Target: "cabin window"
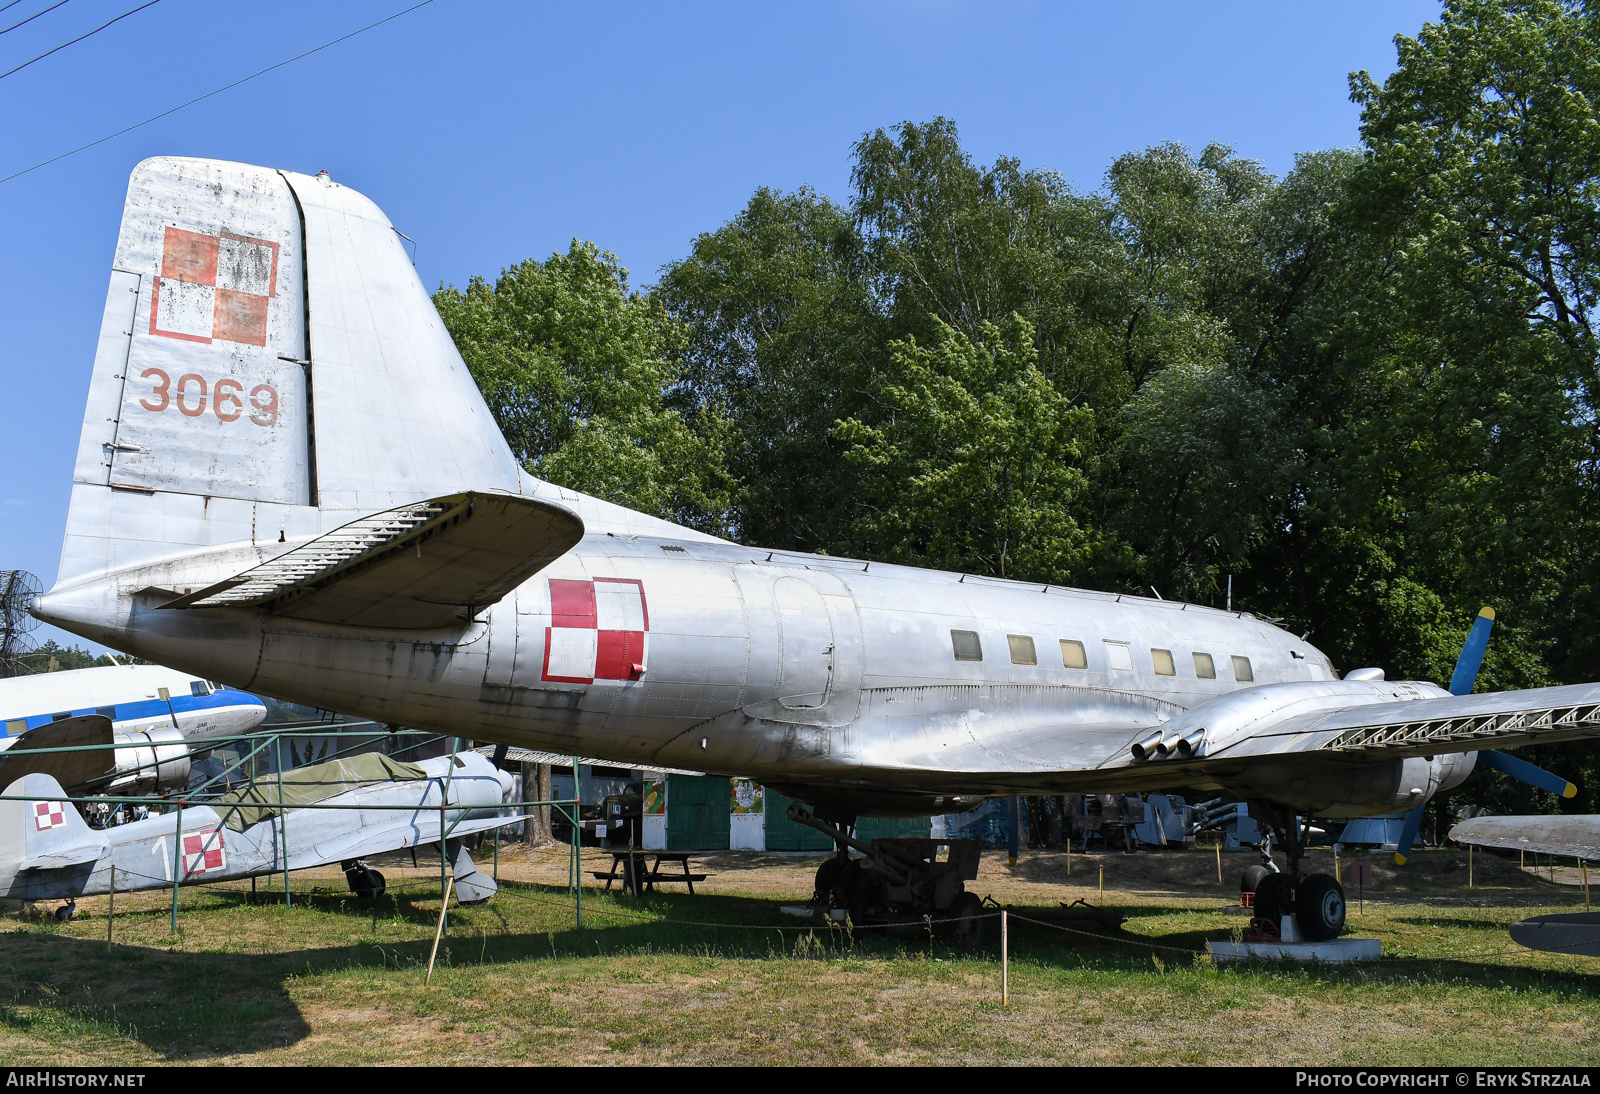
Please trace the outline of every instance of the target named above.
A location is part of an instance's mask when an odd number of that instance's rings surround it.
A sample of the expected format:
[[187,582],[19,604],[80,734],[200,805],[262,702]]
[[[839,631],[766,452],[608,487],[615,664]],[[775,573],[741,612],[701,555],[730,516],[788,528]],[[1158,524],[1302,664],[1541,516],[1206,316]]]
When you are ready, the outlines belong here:
[[1152,648],[1151,653],[1154,670],[1157,675],[1175,676],[1175,667],[1173,657],[1169,650]]
[[954,656],[957,661],[982,661],[983,658],[979,636],[976,632],[963,630],[951,630],[951,634]]
[[190,682],[190,690],[192,695],[196,697],[204,697],[210,695],[210,689],[204,681],[196,680]]
[[1192,654],[1197,678],[1205,679],[1216,679],[1216,672],[1214,662],[1212,657],[1209,653],[1196,652]]
[[1063,666],[1067,668],[1082,669],[1087,669],[1086,650],[1081,641],[1063,639],[1059,641]]
[[6,722],[6,732],[8,736],[17,736],[27,731],[27,723],[26,719],[14,719]]
[[1253,673],[1251,663],[1248,657],[1235,655],[1231,657],[1235,680],[1243,682],[1253,682]]
[[1037,665],[1037,660],[1034,641],[1031,636],[1023,635],[1007,635],[1010,659],[1013,664],[1028,665]]
[[52,722],[54,722],[68,719],[72,716],[70,711],[65,712],[58,712],[51,715]]
[[116,710],[115,706],[104,706],[96,709],[95,713],[114,721],[116,718]]
[[1106,646],[1109,662],[1112,669],[1131,672],[1132,668],[1131,652],[1129,646],[1122,643],[1106,642]]

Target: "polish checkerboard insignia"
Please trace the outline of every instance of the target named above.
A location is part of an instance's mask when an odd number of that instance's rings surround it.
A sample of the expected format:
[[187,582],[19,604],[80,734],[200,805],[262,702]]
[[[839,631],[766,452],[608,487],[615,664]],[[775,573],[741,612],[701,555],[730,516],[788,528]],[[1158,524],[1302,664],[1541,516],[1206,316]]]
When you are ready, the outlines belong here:
[[34,820],[37,831],[44,831],[59,827],[64,827],[66,823],[64,804],[59,801],[34,803]]
[[547,627],[542,677],[544,681],[580,683],[639,680],[644,675],[647,663],[648,611],[642,581],[636,579],[602,578],[583,580],[549,578],[551,625]]
[[197,833],[187,833],[183,835],[183,858],[185,875],[189,876],[224,869],[225,863],[223,829],[219,827]]
[[205,343],[221,340],[259,346],[266,346],[269,300],[276,295],[279,243],[224,232],[212,236],[167,226],[165,230],[161,268],[152,292],[150,334]]

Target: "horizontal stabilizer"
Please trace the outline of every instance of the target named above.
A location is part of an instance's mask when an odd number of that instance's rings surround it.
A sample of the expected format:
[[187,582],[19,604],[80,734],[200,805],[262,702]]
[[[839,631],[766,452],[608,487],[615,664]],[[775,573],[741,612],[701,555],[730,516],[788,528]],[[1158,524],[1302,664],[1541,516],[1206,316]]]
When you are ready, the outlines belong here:
[[1600,915],[1590,912],[1535,916],[1512,924],[1508,929],[1513,941],[1534,950],[1586,956],[1600,956]]
[[516,496],[468,492],[409,505],[357,520],[239,575],[165,604],[166,608],[256,607],[280,616],[339,624],[389,628],[428,629],[455,625],[495,602],[573,547],[583,537],[583,521],[572,512],[553,503]]

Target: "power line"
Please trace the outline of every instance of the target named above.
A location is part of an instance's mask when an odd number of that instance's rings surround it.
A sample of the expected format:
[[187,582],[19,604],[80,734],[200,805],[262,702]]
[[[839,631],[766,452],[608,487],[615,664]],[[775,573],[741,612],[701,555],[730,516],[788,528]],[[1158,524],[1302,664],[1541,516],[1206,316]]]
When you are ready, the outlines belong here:
[[122,14],[84,34],[35,57],[28,61],[0,74],[1,80],[67,47],[89,38],[119,21],[161,1],[159,0],[147,0],[147,2],[136,8]]
[[314,54],[431,4],[435,0],[422,0],[417,3],[392,15],[290,58],[277,63],[231,83],[93,141],[14,173],[0,178],[0,185],[137,129],[250,81],[277,69]]
[[[37,13],[0,30],[0,34],[14,30],[69,2],[69,0],[57,0],[59,1]],[[4,7],[0,7],[0,11],[5,10],[21,0],[11,0],[11,3],[7,3]]]

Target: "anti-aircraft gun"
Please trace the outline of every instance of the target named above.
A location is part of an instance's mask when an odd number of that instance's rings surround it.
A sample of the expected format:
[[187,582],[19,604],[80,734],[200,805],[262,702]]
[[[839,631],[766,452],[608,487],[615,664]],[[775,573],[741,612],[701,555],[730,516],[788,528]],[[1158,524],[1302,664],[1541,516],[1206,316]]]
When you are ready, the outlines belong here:
[[[847,912],[855,929],[884,924],[916,924],[932,918],[949,942],[970,950],[983,943],[983,902],[974,894],[965,891],[964,882],[976,879],[980,860],[980,843],[975,839],[880,838],[864,843],[844,828],[822,820],[798,804],[791,804],[786,812],[789,819],[823,833],[834,841],[838,853],[819,867],[815,880],[815,904],[829,913]],[[851,849],[862,853],[860,858],[850,856]]]

